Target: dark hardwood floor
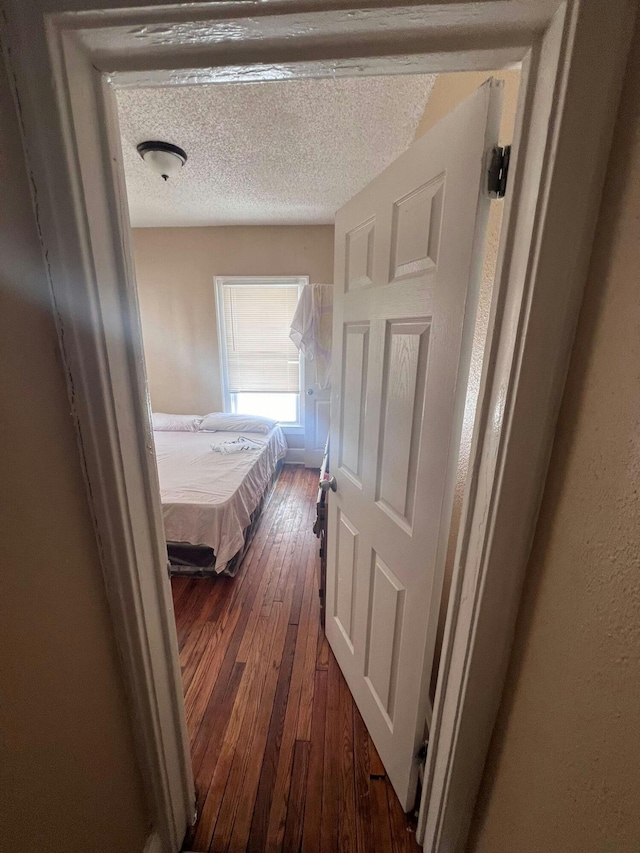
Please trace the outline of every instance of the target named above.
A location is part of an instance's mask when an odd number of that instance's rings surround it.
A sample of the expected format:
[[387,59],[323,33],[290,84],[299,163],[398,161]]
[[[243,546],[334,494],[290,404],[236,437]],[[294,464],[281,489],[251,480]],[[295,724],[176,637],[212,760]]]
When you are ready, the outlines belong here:
[[198,821],[185,842],[185,850],[203,851],[332,853],[338,851],[397,853],[419,850],[412,830],[386,777],[384,769],[320,627],[317,588],[317,541],[312,531],[318,478],[315,471],[285,467],[254,539],[236,578],[197,579],[173,578],[172,583],[197,797]]

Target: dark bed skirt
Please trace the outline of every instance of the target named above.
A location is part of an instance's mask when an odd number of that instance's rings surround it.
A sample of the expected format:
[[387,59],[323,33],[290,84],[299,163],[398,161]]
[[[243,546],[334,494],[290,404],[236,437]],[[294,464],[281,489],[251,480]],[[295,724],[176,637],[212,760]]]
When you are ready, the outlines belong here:
[[[215,569],[216,557],[212,548],[205,545],[196,545],[186,542],[167,541],[167,549],[172,576],[212,577],[217,575]],[[228,562],[222,575],[235,576],[257,529],[264,510],[273,492],[276,483],[283,466],[285,460],[279,460],[275,470],[264,491],[258,504],[250,516],[250,522],[244,531],[244,543],[241,549]]]

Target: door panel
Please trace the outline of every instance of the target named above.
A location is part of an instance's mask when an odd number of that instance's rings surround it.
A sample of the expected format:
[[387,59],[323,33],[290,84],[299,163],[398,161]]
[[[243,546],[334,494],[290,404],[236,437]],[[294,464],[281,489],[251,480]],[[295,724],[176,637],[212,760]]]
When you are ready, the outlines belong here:
[[361,487],[362,462],[364,447],[365,406],[367,385],[368,351],[368,340],[369,328],[368,324],[346,324],[344,330],[345,339],[342,378],[344,391],[341,412],[341,442],[338,455],[340,467],[353,481],[357,486]]
[[475,258],[488,203],[480,192],[485,151],[497,142],[500,107],[500,87],[492,81],[445,118],[337,213],[336,222],[334,332],[334,378],[331,433],[332,470],[339,486],[329,505],[326,634],[404,808],[413,806],[417,774],[415,756],[424,728],[444,564],[442,543],[448,535],[451,506],[445,500],[457,455],[468,364],[460,364],[464,341],[472,334],[474,317],[465,319],[465,308],[479,258]]
[[424,319],[387,323],[385,354],[383,373],[383,411],[376,490],[376,503],[399,523],[406,525],[407,532],[411,534],[415,496],[415,483],[424,407],[424,397],[430,323]]
[[375,231],[375,218],[372,218],[352,229],[347,233],[345,250],[346,266],[344,279],[347,291],[372,283],[373,267],[373,251]]
[[420,273],[436,267],[441,224],[444,189],[444,173],[393,204],[390,280],[397,281]]
[[355,600],[355,584],[359,534],[357,530],[350,522],[344,513],[340,511],[337,535],[338,564],[337,591],[335,598],[335,619],[341,629],[348,644],[353,650],[353,636],[352,632],[353,618],[353,607]]
[[374,551],[372,555],[373,574],[371,604],[368,622],[368,633],[365,660],[364,675],[373,696],[378,704],[391,732],[393,728],[393,717],[396,698],[398,661],[404,609],[405,588],[391,570]]

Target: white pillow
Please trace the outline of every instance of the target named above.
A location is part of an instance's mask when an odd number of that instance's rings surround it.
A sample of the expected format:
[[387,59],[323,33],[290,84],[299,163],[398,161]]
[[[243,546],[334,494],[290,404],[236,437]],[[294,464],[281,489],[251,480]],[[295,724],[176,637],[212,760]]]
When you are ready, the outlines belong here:
[[267,434],[277,425],[277,421],[258,416],[240,414],[224,413],[210,413],[204,417],[200,426],[200,431],[222,431],[243,432]]
[[204,416],[157,413],[152,413],[152,423],[154,431],[184,431],[197,432]]

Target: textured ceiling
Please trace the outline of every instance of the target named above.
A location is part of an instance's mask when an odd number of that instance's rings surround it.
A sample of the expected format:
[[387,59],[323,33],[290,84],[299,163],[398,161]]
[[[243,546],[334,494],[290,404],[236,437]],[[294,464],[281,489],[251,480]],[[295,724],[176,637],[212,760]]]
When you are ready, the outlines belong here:
[[[117,95],[132,226],[137,227],[250,224],[311,224],[332,223],[336,211],[410,145],[435,78],[431,75],[398,76],[212,85],[167,88],[120,90]],[[138,156],[135,145],[150,138],[174,143],[184,148],[189,158],[178,178],[165,184]]]

